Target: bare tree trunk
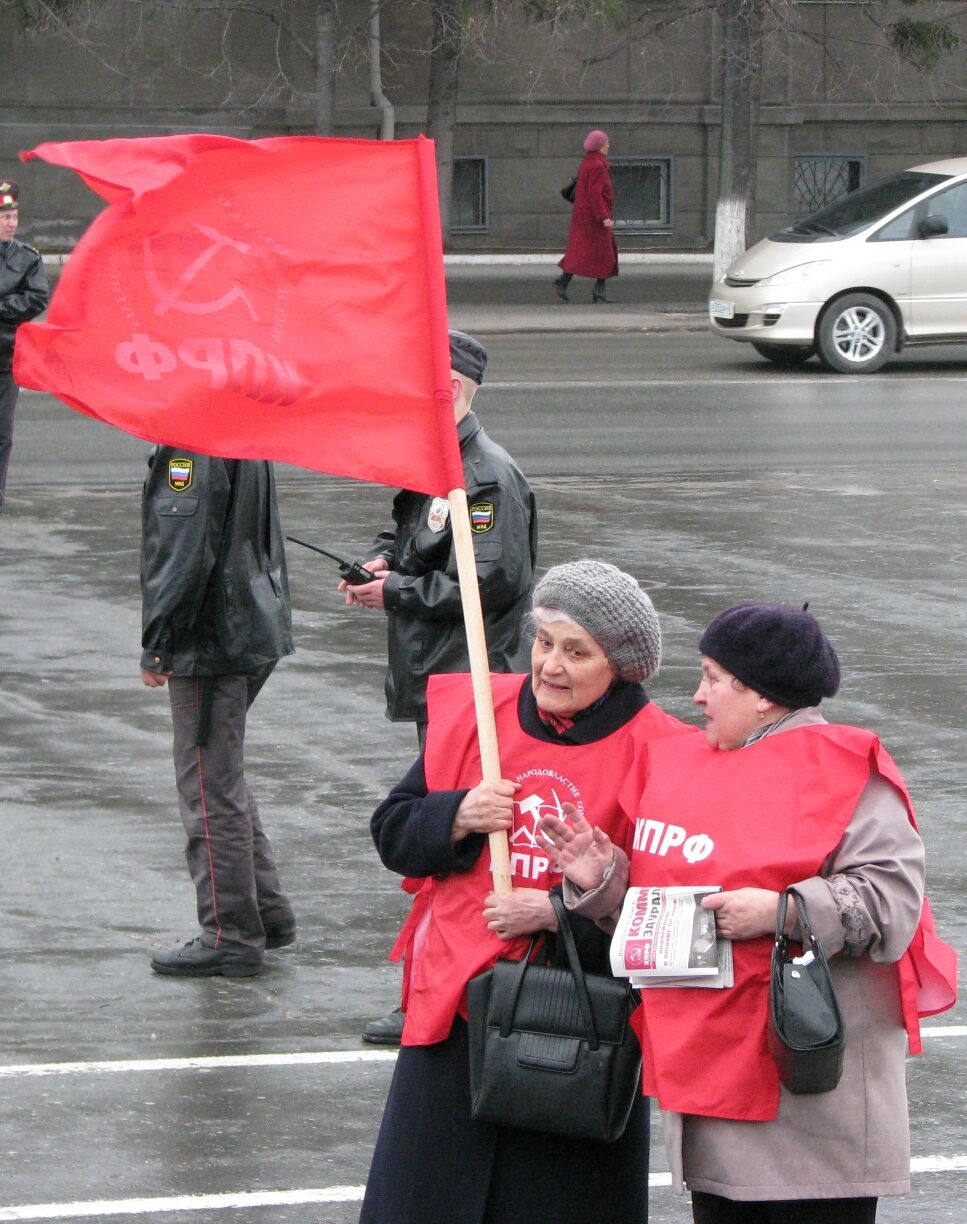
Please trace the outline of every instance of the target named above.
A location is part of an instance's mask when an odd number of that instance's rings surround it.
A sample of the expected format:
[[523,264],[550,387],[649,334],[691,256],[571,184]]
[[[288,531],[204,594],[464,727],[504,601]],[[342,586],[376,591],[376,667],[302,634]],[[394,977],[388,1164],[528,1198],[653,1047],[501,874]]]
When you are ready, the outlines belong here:
[[761,86],[761,67],[764,0],[718,0],[722,29],[721,91],[722,97],[718,193],[716,209],[714,248],[714,277],[718,280],[727,268],[749,245],[754,229],[756,177]]
[[463,35],[457,11],[456,0],[433,0],[429,82],[427,112],[427,135],[435,141],[440,203],[441,222],[444,249],[449,248],[453,176],[453,151],[456,116],[459,62],[463,46]]
[[380,21],[380,0],[371,0],[369,33],[370,81],[370,100],[372,105],[378,109],[380,116],[378,136],[379,140],[393,140],[395,136],[395,111],[392,103],[383,91],[381,68],[382,45]]
[[315,93],[314,116],[314,132],[318,135],[332,136],[334,129],[336,61],[335,47],[338,0],[315,0],[314,15]]

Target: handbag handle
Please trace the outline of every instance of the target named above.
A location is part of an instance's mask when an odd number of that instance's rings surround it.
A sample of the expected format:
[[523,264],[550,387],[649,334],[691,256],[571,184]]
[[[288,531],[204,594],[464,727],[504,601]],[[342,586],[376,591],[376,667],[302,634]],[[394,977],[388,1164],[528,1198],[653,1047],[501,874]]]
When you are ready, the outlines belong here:
[[[600,1044],[587,985],[571,929],[566,908],[560,895],[552,891],[549,898],[558,920],[559,932],[563,940],[570,970],[575,986],[578,1003],[587,1031],[587,1038],[590,1050],[597,1050]],[[501,1030],[502,1037],[507,1038],[512,1030],[517,1002],[537,939],[536,935],[531,941],[530,947],[522,960],[513,988],[512,1002]]]
[[808,916],[805,900],[797,889],[789,887],[780,893],[777,905],[776,924],[776,948],[785,957],[789,938],[784,930],[789,897],[794,897],[796,904],[798,922],[803,938],[800,942],[805,948],[807,944],[817,958],[822,954],[821,946],[815,935]]

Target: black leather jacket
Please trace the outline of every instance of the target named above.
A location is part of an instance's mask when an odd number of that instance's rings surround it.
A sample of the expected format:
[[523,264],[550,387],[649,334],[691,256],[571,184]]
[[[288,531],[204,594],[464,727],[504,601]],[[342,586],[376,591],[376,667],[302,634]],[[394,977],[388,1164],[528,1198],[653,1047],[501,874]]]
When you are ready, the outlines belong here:
[[33,248],[16,239],[0,244],[0,372],[10,372],[17,326],[36,317],[46,309],[50,298],[50,291],[41,255]]
[[[378,536],[365,560],[385,556],[392,570],[384,583],[383,594],[388,620],[388,667],[385,685],[388,717],[394,721],[423,721],[426,716],[425,688],[429,674],[467,671],[469,658],[462,613],[454,542],[446,500],[404,490],[395,497],[393,508],[394,529]],[[525,477],[505,450],[489,438],[475,414],[471,411],[458,423],[458,435],[473,528],[473,542],[491,671],[501,673],[528,670],[528,648],[521,636],[521,619],[528,610],[537,552],[537,520],[534,496]]]
[[283,541],[272,465],[266,461],[217,459],[177,448],[160,447],[153,453],[143,491],[141,572],[143,668],[180,675],[216,675],[248,671],[293,652],[292,627]]

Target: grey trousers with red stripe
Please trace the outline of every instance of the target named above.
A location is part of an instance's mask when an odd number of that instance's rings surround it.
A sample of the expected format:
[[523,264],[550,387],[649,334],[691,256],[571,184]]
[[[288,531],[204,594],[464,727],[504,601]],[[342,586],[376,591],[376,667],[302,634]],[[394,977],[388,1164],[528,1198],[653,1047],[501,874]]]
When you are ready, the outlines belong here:
[[[173,722],[173,751],[180,812],[187,837],[186,858],[196,891],[198,920],[206,946],[260,952],[265,943],[264,926],[294,918],[292,908],[282,889],[272,850],[261,824],[258,807],[244,774],[244,744],[247,712],[276,664],[271,663],[251,672],[211,677],[170,677],[168,684]],[[199,720],[207,685],[210,704],[207,735],[199,745]]]

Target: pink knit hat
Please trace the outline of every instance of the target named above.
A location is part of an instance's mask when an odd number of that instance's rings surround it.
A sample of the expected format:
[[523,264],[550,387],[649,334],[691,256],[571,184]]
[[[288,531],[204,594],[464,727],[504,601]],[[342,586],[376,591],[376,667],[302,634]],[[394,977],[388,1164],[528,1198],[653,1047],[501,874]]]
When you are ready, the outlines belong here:
[[583,143],[583,147],[585,152],[601,151],[609,142],[609,137],[604,131],[596,129],[589,132]]

